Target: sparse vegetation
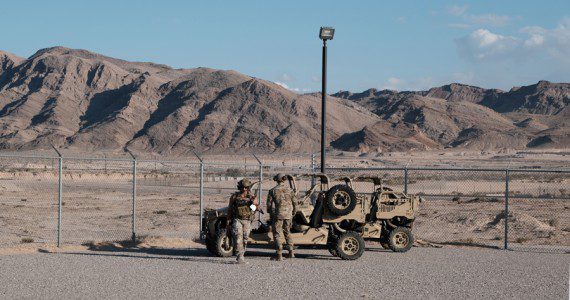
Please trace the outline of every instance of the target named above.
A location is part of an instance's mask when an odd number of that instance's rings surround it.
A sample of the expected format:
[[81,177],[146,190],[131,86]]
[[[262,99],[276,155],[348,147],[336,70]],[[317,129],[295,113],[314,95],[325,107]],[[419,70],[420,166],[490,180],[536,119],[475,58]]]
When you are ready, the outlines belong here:
[[29,237],[25,237],[21,239],[21,243],[33,243],[34,241],[34,239]]
[[225,173],[226,176],[233,177],[241,177],[245,176],[245,174],[244,170],[237,168],[228,168]]

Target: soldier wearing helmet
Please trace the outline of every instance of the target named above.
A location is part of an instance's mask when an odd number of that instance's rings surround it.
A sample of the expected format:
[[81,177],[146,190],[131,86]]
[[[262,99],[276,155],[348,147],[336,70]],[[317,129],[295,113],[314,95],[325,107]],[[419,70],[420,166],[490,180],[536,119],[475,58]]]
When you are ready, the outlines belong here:
[[294,258],[294,247],[290,231],[292,224],[292,219],[296,211],[295,192],[290,187],[285,184],[287,177],[285,174],[279,173],[273,178],[277,183],[277,185],[269,191],[267,199],[267,208],[270,213],[273,226],[273,232],[276,254],[273,260],[282,261],[283,237],[285,238],[286,245],[286,249],[289,250],[287,258]]
[[241,179],[237,185],[238,191],[231,195],[228,207],[228,220],[234,244],[234,248],[237,253],[237,263],[244,263],[244,255],[251,230],[251,222],[253,221],[258,204],[256,196],[251,194],[251,188],[253,184],[249,179]]

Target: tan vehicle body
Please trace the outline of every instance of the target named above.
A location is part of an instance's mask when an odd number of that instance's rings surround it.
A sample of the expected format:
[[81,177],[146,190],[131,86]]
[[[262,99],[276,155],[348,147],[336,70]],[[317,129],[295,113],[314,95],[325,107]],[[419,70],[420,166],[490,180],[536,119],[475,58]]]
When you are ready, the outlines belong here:
[[[348,231],[357,233],[362,239],[377,240],[381,242],[384,247],[399,252],[407,251],[413,241],[411,230],[415,217],[415,213],[419,207],[420,198],[395,191],[382,185],[382,180],[376,177],[342,178],[345,183],[346,187],[341,187],[339,193],[348,196],[344,191],[351,191],[353,182],[360,182],[364,181],[373,183],[373,191],[366,193],[353,193],[354,202],[350,211],[343,215],[332,213],[331,205],[320,209],[321,215],[317,218],[314,212],[318,206],[311,201],[317,198],[322,201],[331,201],[331,196],[327,196],[329,180],[328,176],[321,174],[303,174],[295,176],[299,178],[308,176],[314,179],[318,179],[303,196],[297,196],[297,211],[293,219],[292,235],[295,246],[303,246],[326,245],[331,249],[331,241]],[[227,207],[217,210],[206,210],[203,224],[206,225],[203,229],[207,239],[213,239],[225,222]],[[249,244],[260,245],[273,245],[273,236],[270,222],[256,221],[260,224],[257,229],[252,230],[249,239]],[[392,236],[391,231],[396,228],[405,230],[393,239],[403,236],[408,239],[405,246],[400,250],[395,246],[390,248],[388,239]],[[288,176],[290,187],[296,192],[296,177]],[[339,190],[338,185],[329,190]],[[329,249],[333,255],[337,253],[333,250]],[[342,201],[339,207],[344,208]],[[314,219],[319,219],[319,223]]]

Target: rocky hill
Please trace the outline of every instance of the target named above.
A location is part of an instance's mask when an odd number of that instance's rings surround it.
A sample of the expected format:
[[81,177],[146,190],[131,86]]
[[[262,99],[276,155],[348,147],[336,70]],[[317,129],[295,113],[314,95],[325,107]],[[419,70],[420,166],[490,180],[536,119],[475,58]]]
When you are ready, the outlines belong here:
[[[49,148],[51,144],[83,151],[131,149],[137,151],[174,154],[184,154],[194,150],[214,152],[243,151],[313,151],[319,149],[320,129],[320,97],[318,93],[300,95],[271,82],[230,71],[203,68],[189,69],[174,69],[164,65],[145,62],[130,62],[101,55],[84,50],[54,47],[41,50],[26,59],[0,51],[0,149],[26,149]],[[403,151],[412,149],[457,148],[483,149],[569,146],[569,84],[542,82],[534,85],[512,89],[508,92],[454,84],[417,92],[401,92],[371,89],[360,93],[340,92],[328,98],[328,137],[332,148],[353,151]]]
[[[401,92],[386,90],[381,91],[370,89],[360,93],[338,92],[334,96],[351,100],[367,108],[391,124],[393,128],[411,128],[404,133],[400,132],[397,136],[409,136],[420,132],[430,140],[424,144],[426,148],[449,148],[494,149],[512,148],[519,149],[530,147],[567,147],[570,143],[569,111],[570,95],[570,84],[541,81],[534,85],[511,89],[507,92],[494,89],[486,89],[460,84],[452,84],[417,92]],[[357,142],[361,148],[374,148],[380,145],[375,138],[379,133],[367,129],[357,133],[365,142]],[[345,150],[355,149],[354,145],[348,146],[349,142],[342,140],[336,145]],[[390,132],[384,128],[385,133]]]
[[[41,50],[26,60],[2,52],[0,80],[0,147],[4,149],[22,149],[49,148],[50,144],[82,150],[120,150],[127,146],[135,150],[165,153],[183,153],[194,150],[218,152],[252,149],[266,151],[311,151],[319,148],[320,100],[316,95],[299,95],[270,82],[250,77],[234,71],[225,71],[203,68],[180,70],[152,63],[128,62],[81,50],[56,47]],[[330,139],[335,139],[346,133],[353,132],[378,121],[379,117],[350,101],[331,97],[328,114]]]

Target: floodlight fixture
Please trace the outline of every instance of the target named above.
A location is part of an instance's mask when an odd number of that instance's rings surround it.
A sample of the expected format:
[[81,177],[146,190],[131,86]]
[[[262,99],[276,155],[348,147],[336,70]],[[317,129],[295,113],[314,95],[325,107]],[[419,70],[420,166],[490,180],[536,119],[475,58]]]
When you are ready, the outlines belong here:
[[319,34],[319,38],[323,40],[324,41],[328,40],[332,40],[334,36],[335,29],[331,27],[321,27],[320,30]]

